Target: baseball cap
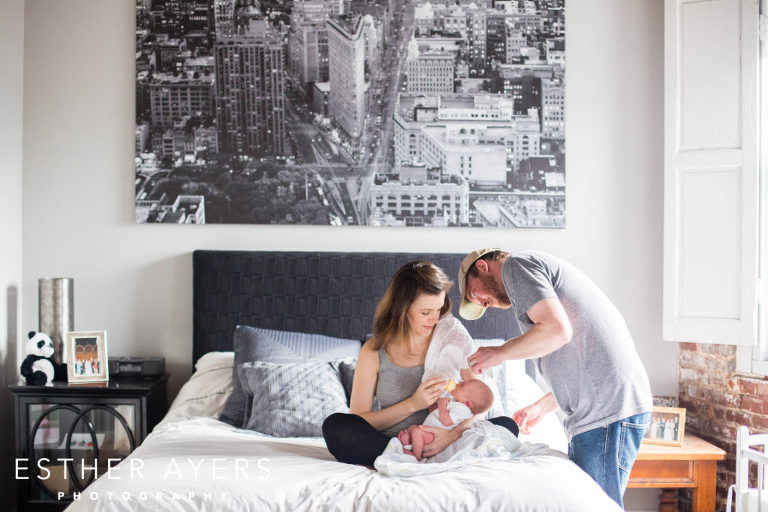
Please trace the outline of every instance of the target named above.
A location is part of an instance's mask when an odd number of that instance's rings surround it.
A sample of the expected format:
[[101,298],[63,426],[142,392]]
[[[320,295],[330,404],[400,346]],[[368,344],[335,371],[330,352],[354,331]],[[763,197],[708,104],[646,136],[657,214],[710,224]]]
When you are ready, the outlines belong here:
[[471,266],[479,259],[486,254],[499,250],[495,248],[484,248],[473,251],[465,257],[460,266],[458,277],[459,288],[461,297],[461,301],[459,311],[460,316],[468,320],[475,320],[480,318],[484,313],[486,309],[478,304],[469,301],[465,299],[466,291],[466,275]]

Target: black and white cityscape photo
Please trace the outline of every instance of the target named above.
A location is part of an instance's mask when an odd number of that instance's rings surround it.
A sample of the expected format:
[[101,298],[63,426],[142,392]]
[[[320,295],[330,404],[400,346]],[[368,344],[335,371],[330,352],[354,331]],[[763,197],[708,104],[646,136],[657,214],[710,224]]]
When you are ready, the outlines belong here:
[[137,223],[213,223],[408,226],[565,227],[565,0],[136,0],[136,146],[135,215]]

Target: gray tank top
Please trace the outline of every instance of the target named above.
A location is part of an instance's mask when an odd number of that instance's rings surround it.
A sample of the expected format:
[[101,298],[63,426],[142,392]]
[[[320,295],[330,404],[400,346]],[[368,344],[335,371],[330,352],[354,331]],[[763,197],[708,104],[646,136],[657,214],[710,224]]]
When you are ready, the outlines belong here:
[[[379,358],[379,373],[375,392],[375,396],[381,409],[391,406],[413,395],[420,384],[424,371],[424,364],[413,367],[400,367],[391,362],[384,348],[379,348],[378,352]],[[429,412],[425,409],[415,412],[398,423],[382,431],[386,435],[394,437],[403,429],[415,424],[422,424]]]

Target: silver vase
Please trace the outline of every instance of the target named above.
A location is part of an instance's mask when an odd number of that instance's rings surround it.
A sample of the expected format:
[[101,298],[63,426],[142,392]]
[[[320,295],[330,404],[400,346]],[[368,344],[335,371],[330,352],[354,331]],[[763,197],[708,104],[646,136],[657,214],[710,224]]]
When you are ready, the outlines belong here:
[[53,358],[57,364],[66,363],[67,358],[63,348],[63,342],[66,333],[74,330],[74,283],[72,278],[39,278],[39,332],[43,332],[49,335],[53,341],[55,350]]

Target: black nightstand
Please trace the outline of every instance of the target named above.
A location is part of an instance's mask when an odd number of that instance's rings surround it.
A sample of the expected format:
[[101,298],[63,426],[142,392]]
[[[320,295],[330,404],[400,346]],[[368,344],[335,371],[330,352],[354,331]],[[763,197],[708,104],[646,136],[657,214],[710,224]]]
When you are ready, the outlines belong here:
[[72,493],[81,491],[96,478],[105,474],[109,465],[114,466],[141,444],[151,430],[162,418],[167,410],[166,387],[169,373],[161,377],[147,380],[112,379],[108,383],[74,384],[56,382],[53,387],[33,386],[22,384],[8,387],[14,396],[16,464],[15,475],[29,479],[17,479],[18,492],[17,503],[19,512],[30,511],[60,511],[70,504]]

